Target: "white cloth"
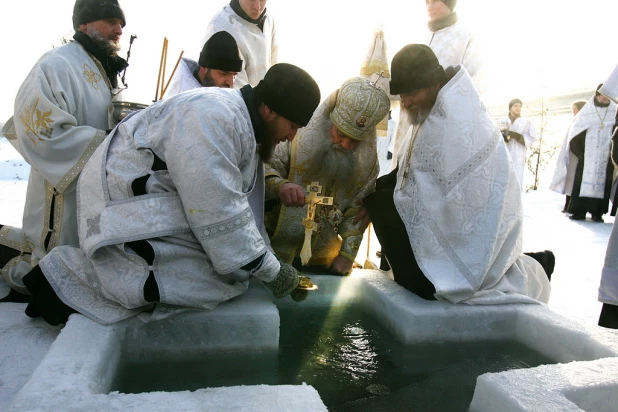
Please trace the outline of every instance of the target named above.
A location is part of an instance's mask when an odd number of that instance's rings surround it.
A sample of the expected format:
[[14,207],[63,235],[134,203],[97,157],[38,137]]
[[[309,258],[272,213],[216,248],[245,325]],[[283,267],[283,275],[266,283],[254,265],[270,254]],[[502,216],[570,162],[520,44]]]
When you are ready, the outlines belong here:
[[[597,198],[603,198],[605,191],[607,164],[611,148],[611,138],[616,110],[616,104],[612,102],[605,108],[594,106],[594,97],[592,97],[576,115],[569,129],[558,158],[556,168],[550,188],[554,191],[563,194],[571,194],[572,182],[567,178],[568,171],[573,169],[570,165],[570,160],[573,156],[570,150],[570,141],[585,130],[586,132],[584,167],[580,192],[580,197]],[[567,184],[568,179],[571,184]]]
[[415,136],[406,138],[394,196],[394,202],[406,228],[419,267],[436,288],[436,296],[439,300],[477,304],[548,301],[550,286],[546,275],[540,264],[530,257],[521,254],[523,219],[520,187],[501,134],[481,100],[466,70],[458,65],[456,75],[442,88],[428,117],[415,131]]
[[[38,60],[19,89],[15,102],[14,117],[5,124],[3,133],[31,166],[24,211],[22,228],[3,227],[0,231],[0,244],[17,249],[25,253],[9,262],[2,270],[2,277],[15,289],[23,293],[28,293],[20,279],[56,245],[78,245],[76,210],[76,180],[86,162],[114,124],[111,114],[113,110],[111,103],[113,95],[111,85],[100,63],[77,42],[72,42],[47,52]],[[48,229],[53,227],[47,246]],[[50,220],[53,203],[53,221]]]
[[600,93],[610,98],[613,102],[618,104],[618,64],[612,72],[608,78],[603,84],[599,90]]
[[378,156],[379,164],[379,173],[378,177],[388,174],[391,170],[391,163],[392,159],[388,159],[388,154],[391,149],[391,145],[394,141],[394,137],[397,124],[397,122],[392,118],[388,120],[387,136],[385,137],[378,136],[376,139]]
[[519,117],[512,123],[508,117],[502,121],[508,124],[508,130],[522,135],[525,143],[522,144],[514,139],[511,139],[506,145],[508,149],[521,187],[523,188],[523,178],[526,167],[526,157],[527,149],[536,141],[536,132],[532,120],[527,118]]
[[277,63],[278,47],[274,19],[267,14],[264,22],[263,33],[256,25],[245,20],[235,13],[228,3],[220,12],[215,15],[208,25],[202,45],[214,34],[220,31],[226,31],[232,35],[236,41],[243,61],[242,71],[238,74],[234,83],[234,87],[239,89],[248,84],[256,86],[271,66]]
[[[188,309],[212,309],[219,303],[246,291],[249,275],[254,275],[265,281],[272,281],[281,267],[269,249],[258,224],[248,194],[256,188],[262,166],[256,151],[257,144],[247,107],[239,91],[216,88],[200,88],[160,101],[124,120],[99,148],[84,169],[78,187],[78,212],[80,248],[65,246],[57,247],[40,262],[40,267],[62,301],[95,321],[105,324],[114,323],[152,307],[145,301],[143,288],[150,271],[154,273],[162,302],[156,305],[152,318],[157,319]],[[152,266],[134,253],[126,242],[147,239],[156,255]],[[136,179],[147,175],[146,194],[133,196],[132,184]],[[152,171],[153,152],[166,164],[168,170]],[[240,269],[263,255],[262,263],[250,272]]]
[[177,69],[172,78],[164,96],[165,99],[185,91],[197,88],[202,87],[199,81],[195,78],[194,74],[199,68],[199,64],[195,61],[191,59],[183,57]]
[[613,225],[612,231],[608,242],[605,260],[604,262],[598,295],[598,300],[601,302],[613,305],[618,305],[618,229],[618,225]]
[[[481,48],[473,33],[459,23],[455,24],[435,32],[431,32],[424,43],[430,47],[437,57],[439,62],[445,69],[450,66],[463,65],[473,80],[476,88],[482,93],[484,88],[483,84],[482,63],[482,55]],[[411,122],[407,112],[402,106],[395,135],[395,140],[391,170],[396,168],[399,154],[403,141],[411,126]]]

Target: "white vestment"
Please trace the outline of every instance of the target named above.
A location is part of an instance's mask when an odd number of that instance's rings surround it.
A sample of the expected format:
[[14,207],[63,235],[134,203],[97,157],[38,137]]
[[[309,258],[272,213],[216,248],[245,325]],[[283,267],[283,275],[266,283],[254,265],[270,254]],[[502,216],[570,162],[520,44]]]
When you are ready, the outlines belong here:
[[[250,274],[271,282],[281,267],[265,242],[259,211],[254,210],[248,195],[263,180],[262,165],[256,152],[256,139],[247,107],[239,91],[219,88],[199,88],[160,101],[124,120],[95,153],[82,172],[78,187],[78,214],[80,247],[62,246],[55,249],[40,262],[41,269],[61,301],[99,323],[110,324],[121,320],[153,307],[144,299],[144,284],[151,270],[154,274],[161,297],[151,316],[156,319],[188,309],[208,309],[245,292]],[[156,253],[152,266],[134,252],[126,242],[146,239]],[[133,182],[144,176],[150,176],[144,185],[147,194],[133,195]],[[153,171],[154,154],[166,164],[167,170]],[[262,263],[250,271],[240,269],[263,255]]]
[[0,244],[19,250],[23,253],[9,262],[1,271],[2,276],[12,288],[22,293],[28,293],[21,280],[48,252],[58,245],[78,245],[76,209],[76,179],[87,161],[106,136],[106,131],[114,126],[112,118],[112,87],[101,64],[77,42],[71,42],[48,52],[39,59],[19,89],[15,102],[14,115],[4,126],[2,133],[31,166],[24,211],[22,228],[4,227],[0,230]]
[[[618,306],[618,231],[617,227],[618,225],[614,224],[612,230],[608,243],[604,265],[602,273],[598,296],[599,301],[605,303]],[[603,94],[608,97],[614,102],[618,102],[618,65],[609,77],[599,91]]]
[[242,71],[238,74],[234,83],[234,87],[239,89],[248,84],[256,86],[271,66],[277,63],[278,44],[277,43],[274,19],[267,14],[261,31],[258,26],[245,20],[234,12],[229,3],[220,12],[215,15],[208,25],[202,45],[214,34],[220,31],[225,31],[232,35],[237,43],[241,59],[243,60]]
[[611,148],[611,140],[617,104],[611,102],[609,106],[604,108],[595,106],[593,96],[576,115],[569,129],[558,158],[556,168],[550,188],[557,193],[570,195],[573,183],[574,171],[571,160],[574,156],[570,150],[570,141],[582,132],[586,131],[584,166],[579,196],[591,198],[604,198],[605,194],[606,175],[607,165]]
[[525,143],[523,144],[515,139],[511,139],[506,145],[508,149],[521,187],[523,187],[523,177],[526,166],[526,155],[527,149],[536,141],[536,132],[532,120],[527,118],[519,117],[512,123],[508,117],[502,121],[508,124],[508,130],[522,135]]
[[520,187],[501,134],[482,102],[466,70],[458,65],[457,73],[440,91],[428,118],[405,140],[394,196],[395,205],[406,227],[414,255],[423,273],[435,287],[437,299],[457,303],[479,304],[548,301],[550,286],[547,276],[539,263],[532,258],[521,254],[523,221]]
[[165,99],[185,91],[203,87],[193,74],[199,69],[199,64],[195,61],[191,59],[183,57],[177,69],[172,78],[164,96]]
[[[481,70],[482,62],[480,47],[472,32],[458,23],[452,25],[437,31],[430,33],[428,39],[423,43],[430,47],[438,59],[439,63],[445,69],[450,66],[463,65],[472,78],[477,89],[482,93],[483,89],[483,83]],[[407,111],[402,106],[395,135],[395,140],[391,170],[397,167],[399,153],[404,139],[412,125]]]

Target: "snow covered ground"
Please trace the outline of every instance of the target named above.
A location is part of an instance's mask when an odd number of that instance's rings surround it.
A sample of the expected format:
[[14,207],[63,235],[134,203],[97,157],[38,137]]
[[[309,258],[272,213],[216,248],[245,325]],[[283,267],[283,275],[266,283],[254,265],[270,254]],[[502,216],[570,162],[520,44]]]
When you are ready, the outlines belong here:
[[[582,222],[571,221],[561,211],[565,198],[550,191],[545,183],[538,191],[525,193],[523,197],[525,214],[524,251],[552,250],[556,256],[556,266],[552,281],[552,293],[549,305],[550,309],[566,317],[588,325],[596,325],[601,306],[597,299],[597,291],[607,243],[614,219],[605,215],[605,223],[596,223],[589,220]],[[61,329],[48,326],[39,320],[31,320],[23,315],[24,304],[0,304],[0,410],[4,409],[12,398],[27,380],[51,345]],[[0,223],[20,226],[29,172],[28,165],[4,138],[0,138]],[[370,256],[374,260],[377,242],[374,237],[371,241]],[[362,245],[358,260],[362,263],[365,253]],[[548,173],[554,172],[550,166]]]

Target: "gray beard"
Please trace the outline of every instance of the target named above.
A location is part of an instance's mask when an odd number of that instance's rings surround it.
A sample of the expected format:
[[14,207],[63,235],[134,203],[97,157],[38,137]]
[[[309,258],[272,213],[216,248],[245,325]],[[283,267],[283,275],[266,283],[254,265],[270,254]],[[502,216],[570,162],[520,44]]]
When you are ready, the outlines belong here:
[[408,110],[409,116],[410,114],[411,123],[414,125],[420,125],[428,116],[431,110],[432,109],[419,109],[415,110]]
[[363,141],[355,150],[337,150],[329,138],[321,139],[319,144],[315,147],[308,161],[309,165],[306,175],[313,180],[319,180],[323,185],[333,181],[344,182],[351,182],[356,175],[359,168],[360,157],[358,156],[359,150],[363,145]]
[[112,56],[116,56],[121,49],[120,44],[108,39],[104,37],[95,29],[91,27],[86,28],[86,33],[96,45],[104,51],[107,55]]

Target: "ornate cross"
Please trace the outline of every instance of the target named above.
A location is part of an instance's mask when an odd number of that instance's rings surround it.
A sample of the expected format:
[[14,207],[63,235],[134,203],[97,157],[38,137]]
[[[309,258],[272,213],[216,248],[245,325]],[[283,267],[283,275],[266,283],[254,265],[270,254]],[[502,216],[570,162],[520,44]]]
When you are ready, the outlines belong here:
[[319,204],[326,205],[333,205],[333,197],[319,196],[322,190],[322,186],[320,186],[319,182],[311,182],[311,184],[307,186],[307,195],[305,198],[305,202],[308,206],[307,211],[307,216],[303,218],[302,223],[305,228],[305,236],[303,246],[300,255],[302,264],[305,265],[309,262],[312,254],[311,249],[311,243],[312,233],[318,230],[318,225],[315,221],[316,206]]

